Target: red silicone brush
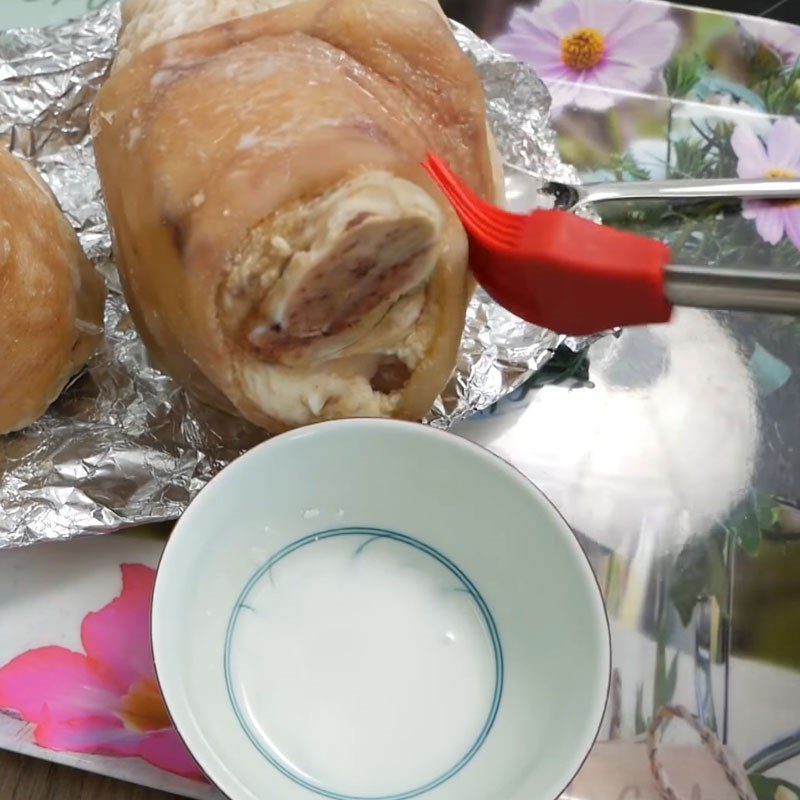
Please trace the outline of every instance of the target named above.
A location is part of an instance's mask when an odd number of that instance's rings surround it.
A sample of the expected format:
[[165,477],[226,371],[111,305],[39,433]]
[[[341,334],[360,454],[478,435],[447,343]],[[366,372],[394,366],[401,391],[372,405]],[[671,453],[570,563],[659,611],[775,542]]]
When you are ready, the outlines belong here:
[[771,272],[697,268],[672,265],[670,248],[657,241],[598,225],[565,211],[537,211],[524,215],[507,212],[481,199],[433,153],[423,165],[450,200],[470,238],[470,266],[479,284],[501,305],[523,319],[564,334],[584,335],[624,326],[668,321],[673,305],[800,314],[800,276]]

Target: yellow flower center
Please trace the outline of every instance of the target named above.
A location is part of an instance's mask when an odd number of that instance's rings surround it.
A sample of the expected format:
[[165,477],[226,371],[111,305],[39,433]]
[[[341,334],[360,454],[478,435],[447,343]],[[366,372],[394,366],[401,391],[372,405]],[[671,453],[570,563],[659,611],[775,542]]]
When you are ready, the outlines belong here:
[[157,685],[153,679],[144,679],[134,684],[124,698],[121,706],[117,714],[128,730],[139,732],[162,730],[171,727],[171,722],[165,705]]
[[783,168],[771,168],[766,172],[766,177],[770,179],[792,179],[798,177],[793,171]]
[[562,61],[565,65],[575,70],[581,71],[593,68],[599,64],[605,54],[606,46],[603,35],[594,28],[581,28],[561,40]]
[[[795,172],[784,168],[771,168],[767,170],[765,177],[769,179],[791,179],[799,177]],[[782,207],[800,207],[800,199],[773,200],[774,205]]]

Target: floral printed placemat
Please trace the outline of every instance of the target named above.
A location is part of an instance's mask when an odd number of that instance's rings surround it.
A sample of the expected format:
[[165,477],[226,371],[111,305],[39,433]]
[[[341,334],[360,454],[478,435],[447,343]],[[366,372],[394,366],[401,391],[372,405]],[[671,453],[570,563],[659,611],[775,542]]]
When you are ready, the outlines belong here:
[[124,535],[49,545],[37,549],[3,552],[0,565],[0,747],[184,795],[203,799],[220,797],[204,780],[173,729],[156,684],[150,644],[150,609],[155,570],[163,548],[163,536],[143,533],[135,536]]
[[[497,47],[533,64],[552,92],[562,154],[580,169],[585,180],[646,178],[797,177],[800,171],[800,28],[785,23],[687,8],[653,0],[544,0],[536,5],[516,7],[507,28],[494,42]],[[719,203],[700,210],[657,206],[612,210],[605,218],[615,224],[657,234],[672,245],[676,259],[685,263],[800,269],[800,203],[747,203],[742,214]]]
[[[794,26],[671,5],[657,0],[546,0],[518,7],[496,44],[535,65],[555,96],[554,119],[563,155],[578,166],[585,180],[800,174],[800,30]],[[153,572],[164,542],[144,536],[71,543],[0,556],[0,746],[192,797],[217,798],[215,791],[204,783],[170,727],[154,683],[146,631]],[[766,538],[778,534],[789,509],[777,498],[796,495],[800,450],[785,445],[800,440],[800,415],[796,414],[800,345],[800,324],[787,318],[756,322],[743,315],[730,323],[740,334],[761,394],[777,407],[789,396],[788,413],[773,412],[763,447],[781,456],[760,466],[758,482],[729,520],[722,521],[701,552],[689,545],[675,559],[674,616],[691,621],[701,596],[724,597],[725,548],[738,547],[740,564],[755,557]],[[693,263],[800,269],[800,204],[750,204],[742,210],[717,207],[667,209],[660,205],[608,208],[603,213],[610,223],[668,239],[681,260]],[[738,683],[728,711],[745,756],[789,730],[794,711],[787,698],[798,698],[796,673],[738,661],[728,677]],[[623,676],[626,686],[636,687],[635,707],[628,696],[626,710],[637,731],[649,712],[645,697],[693,702],[692,661],[636,634],[615,632],[615,652],[632,674]],[[0,25],[46,24],[101,6],[104,0],[5,0]],[[750,775],[761,800],[796,800],[800,768],[796,760],[764,775]],[[762,642],[757,656],[792,664],[791,637],[778,633],[783,651]],[[755,710],[746,698],[774,687],[775,703]],[[527,388],[510,402],[525,404]],[[640,684],[639,673],[653,676]]]

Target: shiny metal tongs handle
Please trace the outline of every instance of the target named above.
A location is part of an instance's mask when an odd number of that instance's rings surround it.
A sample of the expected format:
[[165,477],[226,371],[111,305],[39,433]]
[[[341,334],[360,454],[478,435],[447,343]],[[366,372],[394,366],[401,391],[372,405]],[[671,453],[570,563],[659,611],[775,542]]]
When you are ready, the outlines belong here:
[[728,179],[636,181],[577,186],[578,199],[577,205],[606,201],[646,199],[679,200],[748,199],[779,200],[800,199],[800,179],[737,179]]
[[675,305],[709,309],[774,313],[800,316],[800,275],[773,271],[741,270],[672,265],[665,269],[665,294],[668,300]]

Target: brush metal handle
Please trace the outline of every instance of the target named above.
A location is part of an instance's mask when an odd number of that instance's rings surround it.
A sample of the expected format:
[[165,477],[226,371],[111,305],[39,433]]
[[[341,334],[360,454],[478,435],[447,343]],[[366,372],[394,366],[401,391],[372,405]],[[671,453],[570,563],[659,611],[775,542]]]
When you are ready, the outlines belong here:
[[576,186],[578,197],[576,205],[616,200],[654,199],[692,201],[690,200],[739,199],[787,200],[800,198],[800,179],[737,179],[728,179],[637,181]]
[[669,301],[675,305],[709,309],[774,313],[800,316],[800,274],[769,271],[723,269],[673,265],[667,268],[665,275],[665,293]]

